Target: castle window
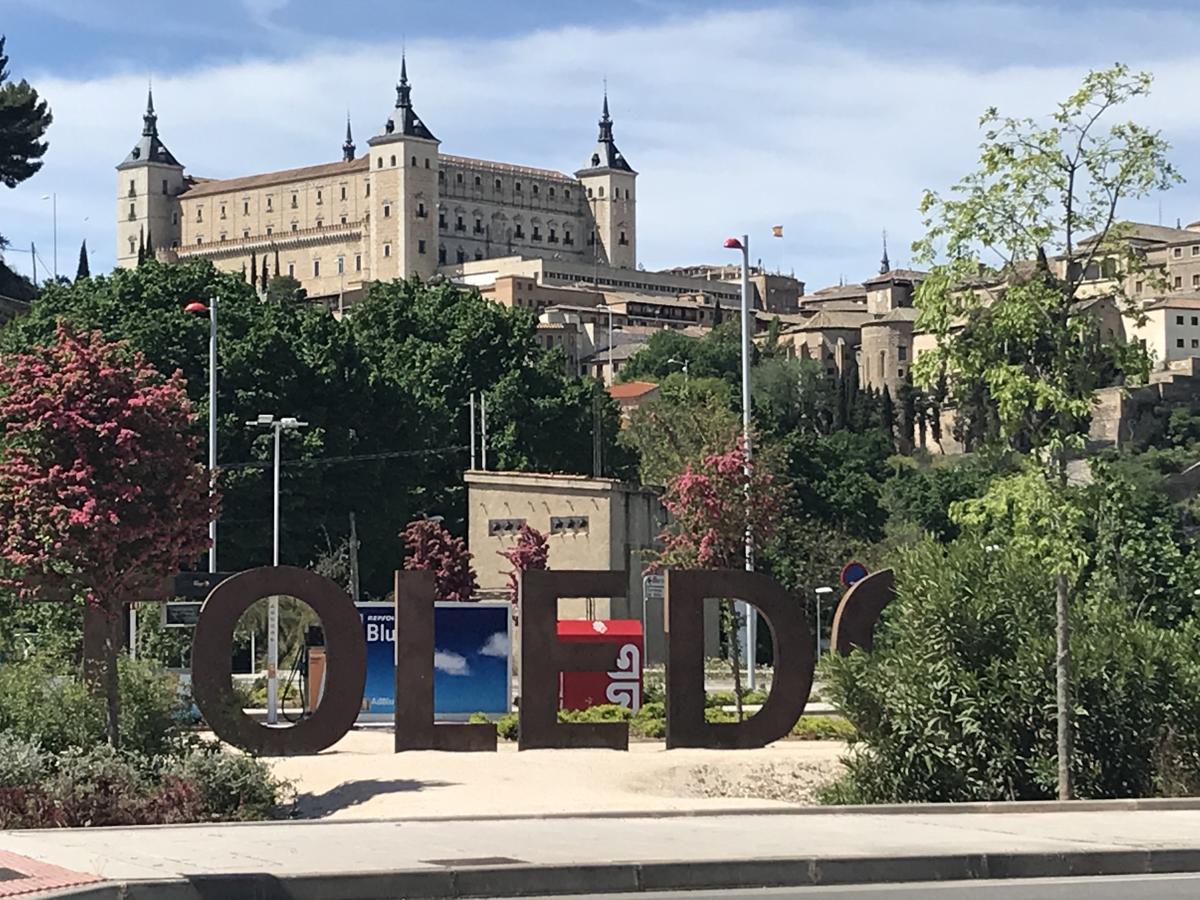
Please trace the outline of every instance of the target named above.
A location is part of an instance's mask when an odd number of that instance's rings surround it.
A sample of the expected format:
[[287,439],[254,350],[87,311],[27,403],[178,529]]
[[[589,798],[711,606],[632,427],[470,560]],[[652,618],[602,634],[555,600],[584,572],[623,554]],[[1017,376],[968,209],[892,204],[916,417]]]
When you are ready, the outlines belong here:
[[422,255],[426,254],[426,240],[418,240],[418,253]]
[[570,230],[565,230],[564,233],[563,244],[567,246],[573,246],[573,241]]
[[427,156],[424,160],[424,167],[427,169],[431,168],[430,164],[430,160]]
[[411,158],[411,167],[417,167],[418,163],[417,158],[414,154]]
[[565,187],[564,192],[564,199],[569,200],[570,198],[570,189]]
[[390,160],[390,166],[395,168],[396,164],[396,157],[395,155],[391,155]]
[[272,195],[267,195],[266,200],[266,207],[267,211],[271,211],[273,207],[273,199]]
[[1182,288],[1182,276],[1177,275],[1174,279],[1174,288]]
[[1200,256],[1200,245],[1193,245],[1191,249],[1191,254],[1193,257]]
[[223,203],[220,207],[220,217],[223,221],[227,218],[226,211],[226,207]]
[[549,196],[552,198],[556,197],[555,196],[555,189],[552,185],[549,189]]
[[291,208],[294,209],[298,208],[298,196],[295,192],[291,196]]
[[370,183],[368,181],[365,186],[365,197],[370,197],[371,187]]
[[166,179],[162,179],[162,194],[165,195],[169,194],[168,187],[168,183]]
[[494,182],[494,190],[499,193],[502,189],[502,181],[500,178],[496,178]]
[[522,188],[521,183],[519,182],[515,182],[514,187],[515,192],[521,192]]
[[440,170],[439,169],[438,178],[439,183],[444,183],[445,179],[445,175],[444,171]]
[[535,183],[532,187],[532,194],[536,196],[539,194],[539,185]]
[[483,233],[482,219],[476,216],[474,224],[474,233],[479,234]]
[[362,258],[360,254],[356,254],[355,259],[355,271],[361,271],[362,267]]
[[1144,286],[1144,282],[1139,280],[1135,284],[1135,293],[1140,294],[1143,292]]
[[203,242],[203,238],[202,235],[198,235],[196,240],[196,244],[200,246]]
[[523,239],[525,236],[521,224],[517,222],[515,229],[514,236],[519,239]]
[[268,225],[266,229],[266,233],[269,237],[273,232],[273,227],[269,225]]
[[907,354],[908,348],[904,345],[900,345],[898,348],[898,359],[901,363],[907,361]]
[[298,231],[298,223],[294,221],[291,224],[291,231],[294,232]]
[[481,187],[481,177],[477,175],[474,178],[474,187]]
[[323,227],[323,220],[319,218],[316,221],[316,226],[318,229]]
[[391,247],[390,243],[385,243],[383,246],[383,254],[385,258],[390,258],[391,254]]
[[383,165],[383,161],[382,157],[381,157],[377,159],[377,169],[382,169]]
[[593,197],[593,189],[589,187],[587,190],[587,195],[589,199]]
[[313,277],[319,277],[320,273],[320,260],[316,258],[313,262]]
[[445,265],[447,257],[447,253],[445,247],[441,245],[438,252],[438,265]]
[[627,246],[629,242],[628,242],[625,231],[621,231],[618,243],[622,246]]
[[287,268],[287,273],[288,277],[293,277],[294,279],[295,273],[295,268],[294,263],[288,263]]
[[316,204],[322,204],[323,202],[322,190],[318,189],[316,193]]
[[250,230],[248,228],[244,228],[246,229],[243,229],[243,238],[249,238],[250,234]]
[[613,199],[620,199],[620,191],[619,187],[615,187],[613,193]]
[[347,224],[347,218],[344,214],[340,216],[340,224],[344,226],[345,225]]
[[1184,346],[1184,339],[1182,338],[1177,338],[1176,342],[1176,346],[1179,348],[1183,348]]
[[134,238],[130,236],[129,241],[129,251],[131,254],[135,252],[136,248],[136,242]]
[[390,217],[390,211],[391,209],[390,204],[384,204],[383,209],[383,217],[386,218]]
[[345,185],[340,187],[340,199],[343,201],[347,200],[347,189]]
[[1184,323],[1184,316],[1180,315],[1176,315],[1176,324],[1182,326]]
[[478,261],[483,259],[483,252],[480,250],[476,250],[474,258]]
[[136,197],[136,191],[135,182],[132,178],[129,182],[129,186],[128,195],[131,198]]
[[1173,250],[1173,258],[1182,258],[1182,247],[1175,247]]
[[594,153],[591,160],[592,167],[599,167],[600,163],[600,157],[598,153]]
[[460,246],[456,252],[456,261],[460,264],[466,262],[466,256],[464,251]]
[[446,229],[446,220],[444,212],[439,212],[439,217],[438,221],[439,229]]
[[601,185],[598,189],[598,197],[602,199],[605,195],[605,188]]
[[128,220],[132,221],[136,219],[135,204],[130,202],[129,207]]
[[549,229],[548,242],[551,243],[558,243],[557,233],[554,228]]
[[227,237],[226,232],[222,231],[219,236],[219,240],[222,242],[226,241]]
[[344,262],[345,262],[344,257],[339,255],[337,258],[337,272],[339,275],[344,274],[345,269]]
[[465,181],[464,180],[463,173],[459,172],[456,175],[456,183],[461,184]]
[[249,202],[244,200],[243,205],[243,214],[248,216],[249,210]]
[[418,203],[417,218],[423,219],[427,217],[427,212],[424,202]]
[[196,210],[196,222],[203,222],[202,215],[202,207],[198,206]]
[[534,225],[532,233],[532,240],[537,241],[541,241],[542,239],[539,226]]
[[465,231],[465,225],[464,220],[462,216],[457,216],[456,221],[455,230],[460,232]]

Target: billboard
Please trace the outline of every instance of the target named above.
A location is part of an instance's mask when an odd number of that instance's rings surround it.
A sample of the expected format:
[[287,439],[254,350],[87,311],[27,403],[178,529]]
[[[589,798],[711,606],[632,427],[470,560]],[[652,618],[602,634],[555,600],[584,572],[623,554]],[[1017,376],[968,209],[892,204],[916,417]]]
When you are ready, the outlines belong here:
[[[511,711],[511,606],[506,602],[436,602],[434,613],[434,718],[445,721],[465,721],[474,712],[500,715]],[[392,722],[395,714],[395,609],[390,603],[359,603],[357,607],[362,621],[367,650],[367,675],[358,722]]]

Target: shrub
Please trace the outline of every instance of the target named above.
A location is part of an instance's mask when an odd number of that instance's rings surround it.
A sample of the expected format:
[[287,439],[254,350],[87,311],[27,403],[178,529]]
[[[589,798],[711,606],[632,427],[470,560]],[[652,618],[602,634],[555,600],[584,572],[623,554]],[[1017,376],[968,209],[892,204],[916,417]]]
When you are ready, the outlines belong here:
[[792,731],[792,736],[802,740],[808,740],[853,741],[857,735],[855,728],[849,721],[839,716],[822,716],[802,716],[797,722]]
[[173,778],[178,782],[193,785],[198,797],[198,807],[201,817],[225,821],[258,820],[268,818],[293,797],[295,788],[289,782],[276,778],[265,762],[238,753],[222,752],[211,746],[205,746],[170,764],[164,774],[164,779]]
[[[1047,568],[1009,545],[988,554],[980,541],[960,539],[942,548],[929,539],[902,552],[896,599],[888,608],[873,653],[826,658],[821,667],[828,697],[855,727],[860,739],[846,759],[847,775],[824,795],[832,802],[921,802],[1051,798],[1055,793],[1054,596]],[[1072,775],[1080,798],[1145,797],[1200,776],[1200,643],[1194,624],[1170,632],[1130,616],[1125,605],[1101,598],[1076,598],[1071,634],[1076,733]]]
[[7,732],[0,732],[0,789],[20,787],[38,783],[48,769],[46,756],[39,743]]

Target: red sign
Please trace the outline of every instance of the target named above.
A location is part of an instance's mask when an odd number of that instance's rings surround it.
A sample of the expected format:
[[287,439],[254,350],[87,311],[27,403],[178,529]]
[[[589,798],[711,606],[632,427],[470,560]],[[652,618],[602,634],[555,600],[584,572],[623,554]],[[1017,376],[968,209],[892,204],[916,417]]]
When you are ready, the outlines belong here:
[[848,588],[868,575],[868,571],[864,565],[857,561],[851,561],[842,568],[840,575],[840,579],[844,587]]
[[607,672],[562,672],[559,676],[559,708],[577,710],[605,704],[623,705],[635,713],[641,708],[643,680],[644,639],[641,621],[635,620],[560,620],[557,625],[558,640],[566,642],[611,643],[619,645],[616,670]]

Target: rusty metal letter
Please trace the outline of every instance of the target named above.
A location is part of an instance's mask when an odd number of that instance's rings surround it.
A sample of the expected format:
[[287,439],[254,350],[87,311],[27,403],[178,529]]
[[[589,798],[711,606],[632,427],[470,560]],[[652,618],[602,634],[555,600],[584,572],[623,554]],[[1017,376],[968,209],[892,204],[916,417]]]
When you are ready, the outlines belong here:
[[519,749],[570,748],[595,747],[628,750],[628,723],[581,723],[559,724],[557,720],[559,672],[568,671],[611,671],[616,667],[619,644],[564,644],[557,639],[557,600],[561,597],[622,597],[626,595],[627,575],[624,571],[563,570],[559,571],[527,571],[520,578],[520,670]]
[[[667,690],[666,748],[744,749],[761,747],[788,735],[804,711],[811,690],[814,671],[814,655],[810,630],[800,603],[767,575],[737,570],[666,571]],[[703,642],[703,601],[708,598],[741,599],[757,609],[769,623],[774,643],[774,676],[768,696],[759,712],[741,723],[706,723]]]
[[[360,617],[350,597],[330,579],[302,569],[282,566],[257,568],[239,573],[220,583],[205,600],[195,631],[193,647],[194,698],[209,725],[220,739],[253,753],[274,756],[314,754],[338,742],[354,724],[360,711],[366,676],[366,646]],[[231,647],[234,629],[243,613],[258,600],[273,595],[292,596],[308,604],[321,620],[325,634],[328,665],[324,695],[313,715],[290,728],[268,728],[244,714],[232,690]]]
[[395,681],[395,750],[493,751],[497,749],[496,725],[492,724],[456,724],[434,725],[434,656],[435,652],[434,619],[436,592],[434,574],[428,571],[395,571],[395,636],[396,658]]
[[868,653],[872,650],[875,626],[883,610],[895,598],[894,575],[892,569],[883,569],[867,576],[854,583],[839,603],[832,624],[831,645],[839,655],[846,656],[856,647]]

